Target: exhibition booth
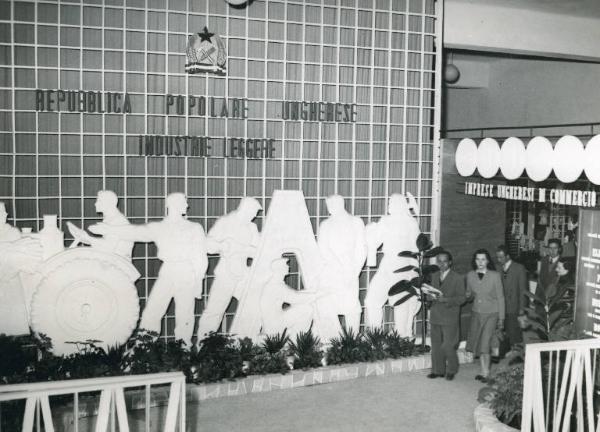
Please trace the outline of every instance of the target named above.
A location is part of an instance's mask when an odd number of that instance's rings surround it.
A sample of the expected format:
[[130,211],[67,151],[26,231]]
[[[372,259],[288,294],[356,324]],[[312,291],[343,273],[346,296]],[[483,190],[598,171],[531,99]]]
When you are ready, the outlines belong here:
[[564,136],[547,138],[542,136],[527,138],[510,137],[505,139],[481,138],[443,139],[442,184],[442,220],[469,220],[468,227],[461,227],[455,222],[441,229],[441,242],[457,252],[457,264],[465,270],[469,269],[471,256],[474,250],[485,246],[492,254],[499,245],[506,245],[512,257],[527,267],[530,280],[530,291],[535,292],[540,260],[548,254],[548,240],[557,239],[561,244],[560,256],[567,258],[575,264],[577,302],[576,323],[578,330],[590,335],[597,335],[594,297],[597,286],[598,212],[600,185],[600,136]]

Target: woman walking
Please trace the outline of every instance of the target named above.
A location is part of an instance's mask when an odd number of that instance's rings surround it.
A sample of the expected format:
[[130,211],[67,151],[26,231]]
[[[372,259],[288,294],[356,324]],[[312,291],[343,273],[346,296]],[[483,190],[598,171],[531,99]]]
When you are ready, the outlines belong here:
[[475,378],[486,383],[489,376],[491,359],[490,352],[490,344],[496,330],[502,330],[504,325],[505,307],[502,281],[499,273],[495,271],[489,252],[484,249],[479,249],[474,253],[472,261],[473,270],[466,275],[466,296],[473,301],[470,332],[467,344],[467,351],[473,352],[476,358],[480,357],[481,372]]

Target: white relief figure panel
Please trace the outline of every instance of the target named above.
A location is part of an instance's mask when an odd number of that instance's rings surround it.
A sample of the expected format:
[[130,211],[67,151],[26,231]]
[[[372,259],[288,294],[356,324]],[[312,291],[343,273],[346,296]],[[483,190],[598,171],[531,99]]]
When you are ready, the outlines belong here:
[[[281,259],[284,254],[291,253],[295,254],[303,277],[304,286],[308,292],[319,292],[319,282],[322,266],[319,249],[315,240],[310,220],[302,192],[290,190],[275,190],[273,195],[270,206],[267,212],[256,257],[253,262],[250,273],[249,285],[243,296],[239,300],[238,308],[231,329],[231,333],[241,337],[249,337],[253,339],[259,339],[266,333],[260,329],[270,329],[278,327],[272,322],[277,318],[269,315],[265,317],[258,313],[261,309],[260,304],[269,300],[263,297],[264,287],[276,280],[279,276],[273,267],[273,263]],[[306,295],[306,304],[310,303],[313,299],[310,295]],[[292,312],[292,307],[299,308],[300,304],[296,302],[287,313]],[[318,334],[319,325],[315,324],[312,329]],[[278,310],[276,306],[267,310]],[[283,331],[285,327],[281,326],[279,331]],[[323,321],[324,317],[315,317]],[[285,286],[281,286],[282,290],[286,290]]]
[[[108,233],[101,237],[95,237],[71,223],[67,222],[68,230],[75,239],[69,247],[74,247],[80,244],[88,245],[104,252],[117,254],[129,260],[131,259],[134,241],[124,239],[113,233]],[[95,204],[96,212],[103,215],[102,223],[111,226],[120,226],[129,225],[129,221],[120,211],[117,206],[118,202],[118,196],[112,191],[106,190],[102,190],[97,193]]]
[[[416,240],[420,232],[418,222],[415,216],[418,212],[413,196],[407,193],[408,199],[400,194],[392,194],[389,199],[388,214],[384,216],[377,222],[367,225],[368,249],[367,265],[371,267],[378,267],[375,276],[371,279],[365,299],[366,324],[372,328],[382,326],[383,312],[382,308],[388,299],[388,291],[397,282],[404,279],[409,280],[417,276],[417,272],[409,272],[395,273],[395,271],[407,265],[416,265],[417,261],[411,258],[397,256],[401,251],[411,251],[418,252],[416,245]],[[420,308],[420,302],[415,296],[400,305],[394,308],[394,316],[395,328],[402,337],[413,337],[412,323],[414,317]],[[377,266],[377,249],[382,246],[383,257]],[[394,304],[399,298],[389,297],[389,303]]]
[[[359,296],[359,276],[367,256],[367,242],[365,226],[361,218],[354,216],[347,212],[344,206],[344,198],[339,195],[332,195],[326,199],[326,205],[331,216],[320,224],[318,243],[325,270],[321,276],[320,282],[321,290],[330,294],[319,299],[319,304],[322,309],[331,310],[334,315],[343,316],[346,327],[358,332],[360,327],[361,307]],[[337,336],[337,334],[327,334],[329,338]]]
[[9,335],[20,335],[29,333],[29,308],[27,304],[27,297],[20,276],[24,272],[30,272],[39,265],[42,257],[42,251],[39,239],[34,239],[28,236],[22,235],[21,231],[7,223],[7,214],[5,204],[0,201],[0,327],[0,332]]
[[[339,335],[342,323],[358,332],[360,325],[359,275],[366,259],[369,266],[375,266],[377,249],[382,245],[383,257],[365,298],[366,326],[377,327],[382,324],[382,307],[388,300],[392,305],[398,298],[388,298],[388,289],[402,278],[413,278],[411,273],[394,273],[398,269],[415,261],[398,256],[399,251],[416,250],[416,239],[420,231],[416,220],[417,207],[412,196],[391,195],[388,214],[365,228],[362,220],[346,211],[343,197],[334,194],[325,200],[330,216],[320,224],[318,243],[314,234],[302,191],[279,190],[274,192],[261,234],[253,221],[262,208],[256,199],[248,197],[241,200],[237,209],[219,219],[206,236],[202,225],[186,220],[187,202],[182,193],[171,193],[166,200],[166,215],[162,221],[133,226],[117,208],[118,200],[112,191],[98,191],[95,210],[103,215],[103,221],[88,228],[93,235],[71,224],[67,224],[75,239],[69,248],[63,251],[63,234],[57,227],[57,216],[45,215],[43,229],[37,234],[24,234],[7,224],[4,205],[0,206],[1,294],[10,296],[21,308],[7,308],[1,331],[12,334],[27,333],[30,325],[35,332],[45,333],[53,338],[56,353],[69,353],[76,349],[68,343],[96,339],[107,346],[124,343],[134,329],[139,316],[139,301],[134,283],[140,275],[130,262],[133,242],[155,242],[162,265],[141,317],[139,328],[160,333],[162,319],[171,301],[175,303],[175,336],[190,346],[193,334],[195,298],[201,298],[203,282],[208,264],[207,253],[218,253],[220,258],[215,270],[215,279],[198,327],[198,339],[219,328],[232,296],[239,301],[230,334],[259,340],[266,335],[286,330],[291,337],[310,328],[324,342]],[[396,330],[403,336],[412,336],[412,321],[421,306],[415,297],[394,309]],[[290,265],[285,257],[291,253],[297,258],[305,290],[295,290],[285,283]],[[75,247],[78,243],[91,247]]]
[[232,297],[239,299],[245,296],[250,273],[249,260],[255,257],[260,238],[258,228],[253,221],[262,207],[256,199],[247,197],[242,199],[237,209],[218,219],[208,234],[208,252],[212,254],[219,254],[220,258],[214,272],[215,278],[212,285],[208,299],[200,317],[197,334],[200,339],[212,331],[217,331]]
[[143,311],[139,328],[160,333],[162,318],[173,298],[175,302],[175,337],[184,341],[189,346],[193,335],[195,299],[202,296],[202,282],[208,266],[206,236],[202,225],[189,221],[185,217],[188,206],[184,193],[172,193],[167,196],[166,201],[167,214],[162,221],[139,225],[110,226],[103,223],[91,226],[90,231],[97,234],[113,234],[127,240],[141,242],[154,242],[158,250],[158,257],[162,262],[159,273]]

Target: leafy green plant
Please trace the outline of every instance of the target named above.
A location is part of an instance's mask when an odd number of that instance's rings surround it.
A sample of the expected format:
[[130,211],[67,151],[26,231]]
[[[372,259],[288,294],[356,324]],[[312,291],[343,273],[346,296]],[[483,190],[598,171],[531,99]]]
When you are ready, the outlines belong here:
[[406,337],[403,337],[398,334],[397,330],[388,331],[385,336],[385,353],[386,357],[396,358],[407,357],[414,355],[416,348],[415,343],[415,339],[411,339]]
[[244,338],[238,338],[238,348],[243,361],[251,361],[253,357],[261,352],[261,348],[252,341],[248,336]]
[[[177,359],[182,359],[185,355],[182,342],[178,342],[166,344],[159,341],[159,334],[155,332],[142,329],[136,332],[129,340],[122,358],[122,367],[126,372],[136,374],[153,373],[176,370]],[[169,363],[171,367],[165,367],[165,363]]]
[[192,382],[212,382],[224,379],[233,379],[237,377],[244,376],[242,355],[233,338],[212,331],[208,336],[201,341],[198,350],[194,349],[190,351],[190,374]]
[[[35,360],[36,355],[35,346],[30,338],[12,336],[8,336],[4,334],[0,334],[0,383],[7,383],[18,376],[24,375],[27,370],[28,365]],[[27,349],[28,346],[34,348],[32,349]]]
[[77,347],[78,352],[62,357],[58,371],[59,375],[58,379],[78,379],[107,376],[113,376],[123,374],[121,361],[124,351],[124,347],[111,347],[107,351],[95,344],[99,341],[89,340],[88,341],[75,343]]
[[368,360],[381,360],[387,357],[386,349],[386,345],[388,332],[382,327],[376,328],[368,328],[365,330],[364,337],[365,342],[369,345],[370,351],[369,349]]
[[281,351],[273,354],[269,353],[261,347],[259,352],[257,352],[250,362],[250,365],[248,373],[258,375],[276,373],[286,374],[290,369],[288,365],[285,352]]
[[556,341],[574,339],[573,329],[574,309],[574,298],[569,292],[569,284],[559,285],[555,295],[545,298],[525,290],[525,294],[530,298],[530,304],[526,310],[529,326],[535,331],[538,336],[540,341]]
[[388,293],[389,296],[394,296],[400,294],[406,294],[395,302],[392,306],[397,306],[405,302],[415,295],[422,304],[421,310],[422,318],[421,322],[422,326],[422,346],[425,346],[427,323],[427,305],[425,292],[422,288],[424,283],[430,282],[431,273],[432,274],[439,270],[438,266],[426,264],[429,259],[435,257],[444,250],[440,247],[435,247],[426,234],[420,233],[417,238],[416,243],[417,252],[411,251],[401,251],[398,256],[406,258],[411,258],[415,260],[415,264],[410,264],[396,270],[395,273],[416,272],[417,276],[409,280],[404,279],[398,282],[391,287]]
[[486,387],[482,388],[479,393],[479,403],[487,402],[493,410],[497,418],[504,423],[510,426],[520,428],[523,394],[524,365],[521,363],[507,366],[492,373]]
[[321,348],[320,338],[312,333],[312,326],[305,332],[299,332],[294,340],[289,342],[289,353],[295,357],[294,367],[304,369],[321,366],[323,355]]
[[343,327],[340,335],[330,340],[330,346],[326,353],[327,364],[334,364],[353,363],[365,361],[368,359],[370,347],[361,334],[345,327]]
[[263,348],[270,354],[275,354],[281,352],[285,348],[289,341],[289,336],[285,333],[287,333],[287,328],[282,333],[278,333],[266,336],[262,344]]

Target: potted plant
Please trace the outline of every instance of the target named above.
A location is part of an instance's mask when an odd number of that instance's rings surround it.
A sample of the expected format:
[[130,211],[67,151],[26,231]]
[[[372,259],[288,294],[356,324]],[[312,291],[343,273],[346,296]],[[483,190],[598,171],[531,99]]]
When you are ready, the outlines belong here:
[[421,303],[421,314],[422,346],[425,347],[425,343],[427,330],[427,299],[426,294],[430,288],[426,283],[431,281],[431,275],[440,269],[435,265],[427,264],[428,260],[438,255],[443,249],[440,247],[435,247],[426,234],[420,233],[416,240],[417,252],[411,251],[401,251],[398,256],[406,258],[411,258],[415,260],[415,264],[410,264],[396,270],[395,273],[416,272],[417,276],[409,280],[403,279],[392,286],[387,295],[392,296],[404,293],[405,295],[395,302],[392,306],[396,306],[402,304],[415,295]]

